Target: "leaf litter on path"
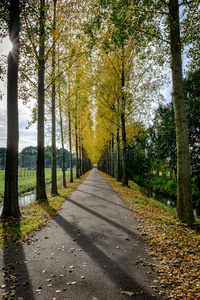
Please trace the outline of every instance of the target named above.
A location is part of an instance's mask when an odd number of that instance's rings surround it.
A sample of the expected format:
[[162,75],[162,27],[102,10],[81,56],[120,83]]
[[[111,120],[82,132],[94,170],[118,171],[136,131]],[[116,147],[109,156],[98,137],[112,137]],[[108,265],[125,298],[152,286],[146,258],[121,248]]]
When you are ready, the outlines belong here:
[[119,195],[126,204],[134,213],[140,224],[136,229],[140,231],[150,246],[150,251],[149,255],[154,256],[159,264],[156,269],[161,287],[168,289],[168,299],[175,300],[175,299],[194,300],[200,299],[200,235],[186,224],[182,224],[175,219],[174,214],[170,209],[161,203],[151,198],[144,196],[141,192],[129,187],[123,186],[113,178],[101,172],[102,176]]

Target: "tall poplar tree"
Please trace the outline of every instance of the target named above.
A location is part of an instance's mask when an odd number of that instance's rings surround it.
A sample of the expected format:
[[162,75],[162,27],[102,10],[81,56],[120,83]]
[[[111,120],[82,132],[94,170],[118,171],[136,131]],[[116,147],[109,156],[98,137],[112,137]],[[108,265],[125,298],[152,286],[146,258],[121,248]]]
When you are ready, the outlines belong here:
[[38,69],[38,129],[37,154],[37,171],[36,194],[36,200],[40,202],[48,202],[47,198],[45,184],[45,162],[44,139],[44,130],[45,96],[44,84],[45,62],[45,56],[44,58],[45,52],[45,0],[40,0],[40,7],[39,30],[39,46]]
[[2,215],[4,218],[12,216],[16,218],[20,216],[20,213],[18,199],[18,144],[19,136],[18,113],[18,71],[19,55],[20,43],[19,39],[20,25],[20,5],[19,0],[10,0],[9,6],[9,37],[13,47],[12,51],[9,52],[8,57],[8,66],[7,89],[7,151],[6,160],[5,183],[5,188],[3,210]]
[[57,0],[54,0],[53,3],[54,8],[53,27],[53,36],[52,55],[52,82],[53,80],[52,87],[52,135],[52,176],[51,193],[52,195],[56,195],[58,194],[57,185],[57,179],[56,160],[56,116],[55,107],[56,93],[55,74],[56,60],[55,62],[56,56],[56,10]]
[[186,117],[186,112],[183,91],[182,63],[181,54],[181,40],[180,36],[179,13],[179,5],[178,0],[169,0],[169,13],[170,35],[172,70],[173,95],[175,114],[176,134],[177,156],[177,216],[179,220],[183,221],[187,221],[194,222],[195,220],[193,210],[192,198],[191,179],[190,161],[189,152],[189,144],[188,129]]

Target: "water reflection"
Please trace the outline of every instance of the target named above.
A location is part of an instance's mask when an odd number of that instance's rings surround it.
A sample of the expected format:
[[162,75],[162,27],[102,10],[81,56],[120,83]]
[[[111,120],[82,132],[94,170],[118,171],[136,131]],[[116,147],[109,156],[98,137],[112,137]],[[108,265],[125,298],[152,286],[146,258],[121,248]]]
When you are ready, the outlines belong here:
[[[149,197],[153,197],[157,200],[166,205],[171,207],[176,208],[176,199],[173,199],[175,198],[169,196],[165,196],[162,194],[158,192],[152,191],[151,189],[143,188],[142,189],[143,194],[147,195]],[[200,213],[198,209],[196,208],[193,209],[193,210],[195,218],[200,217]]]
[[[22,207],[23,207],[32,202],[35,201],[36,197],[36,192],[31,192],[24,194],[19,197],[19,206]],[[0,215],[2,214],[3,206],[3,204],[0,208]]]

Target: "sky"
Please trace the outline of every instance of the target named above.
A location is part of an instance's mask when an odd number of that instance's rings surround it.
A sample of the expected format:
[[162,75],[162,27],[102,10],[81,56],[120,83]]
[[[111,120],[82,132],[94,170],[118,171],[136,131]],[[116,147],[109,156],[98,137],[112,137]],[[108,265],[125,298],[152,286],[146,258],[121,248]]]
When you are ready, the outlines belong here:
[[[30,146],[36,146],[37,144],[37,131],[36,124],[30,126],[29,129],[26,129],[28,123],[31,119],[31,110],[24,105],[23,105],[21,100],[20,99],[18,104],[19,106],[19,151],[20,153],[23,148]],[[6,75],[5,78],[4,82],[0,81],[0,90],[1,90],[3,94],[3,98],[0,102],[0,147],[6,147],[7,141],[7,88]],[[10,49],[11,49],[11,45],[9,40],[7,37],[2,44],[0,42],[0,54],[2,54],[7,55]],[[165,88],[162,92],[164,95],[165,99],[169,102],[171,98],[171,84],[169,87]]]
[[[23,102],[19,100],[19,104],[18,102],[19,108],[19,151],[28,146],[36,146],[37,144],[37,136],[36,125],[32,125],[29,129],[26,129],[26,128],[28,124],[28,119],[30,122],[31,111],[26,106],[21,103]],[[7,139],[7,82],[6,77],[5,75],[4,82],[0,81],[0,89],[3,94],[3,98],[0,102],[0,147],[6,147]],[[11,49],[11,45],[9,40],[7,37],[1,45],[0,43],[0,54],[2,54],[7,55],[10,49]]]

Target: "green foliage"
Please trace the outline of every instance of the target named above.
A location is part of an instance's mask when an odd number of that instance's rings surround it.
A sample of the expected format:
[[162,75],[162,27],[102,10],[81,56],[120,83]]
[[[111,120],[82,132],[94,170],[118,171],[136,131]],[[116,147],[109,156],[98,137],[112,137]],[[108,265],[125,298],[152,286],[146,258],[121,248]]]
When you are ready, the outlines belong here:
[[131,37],[134,39],[134,43],[136,48],[139,53],[142,47],[143,50],[147,45],[155,36],[160,37],[159,27],[153,12],[155,8],[150,6],[153,4],[148,1],[148,5],[145,1],[136,2],[138,1],[117,0],[97,0],[93,2],[92,13],[90,19],[84,22],[84,31],[90,38],[90,46],[93,47],[98,42],[101,46],[101,48],[107,51],[114,50],[122,48]]
[[175,124],[175,120],[173,103],[172,102],[166,105],[161,104],[156,111],[152,126],[149,127],[148,132],[148,148],[147,146],[149,159],[151,161],[151,165],[153,170],[160,169],[166,159],[167,159],[168,163],[168,168],[170,172],[176,171],[176,141]]
[[[146,147],[149,162],[152,172],[158,176],[153,179],[149,176],[147,181],[145,177],[141,178],[133,177],[137,182],[142,185],[173,197],[176,195],[176,178],[171,175],[176,173],[176,140],[175,123],[173,103],[172,102],[165,105],[161,105],[156,109],[153,123],[149,128],[147,132],[148,136],[147,141],[147,149]],[[195,206],[200,208],[200,146],[200,89],[199,85],[200,79],[200,70],[188,73],[184,81],[184,96],[185,100],[189,135],[190,157],[191,161],[192,181],[192,187],[193,201]],[[159,173],[163,174],[166,180],[159,177]],[[170,175],[170,178],[166,175]]]
[[146,133],[142,133],[142,134],[137,136],[132,146],[128,146],[127,151],[127,158],[128,176],[129,178],[133,178],[138,175],[142,175],[145,177],[148,175],[149,171],[149,163],[148,158],[145,152],[147,140],[147,135]]

